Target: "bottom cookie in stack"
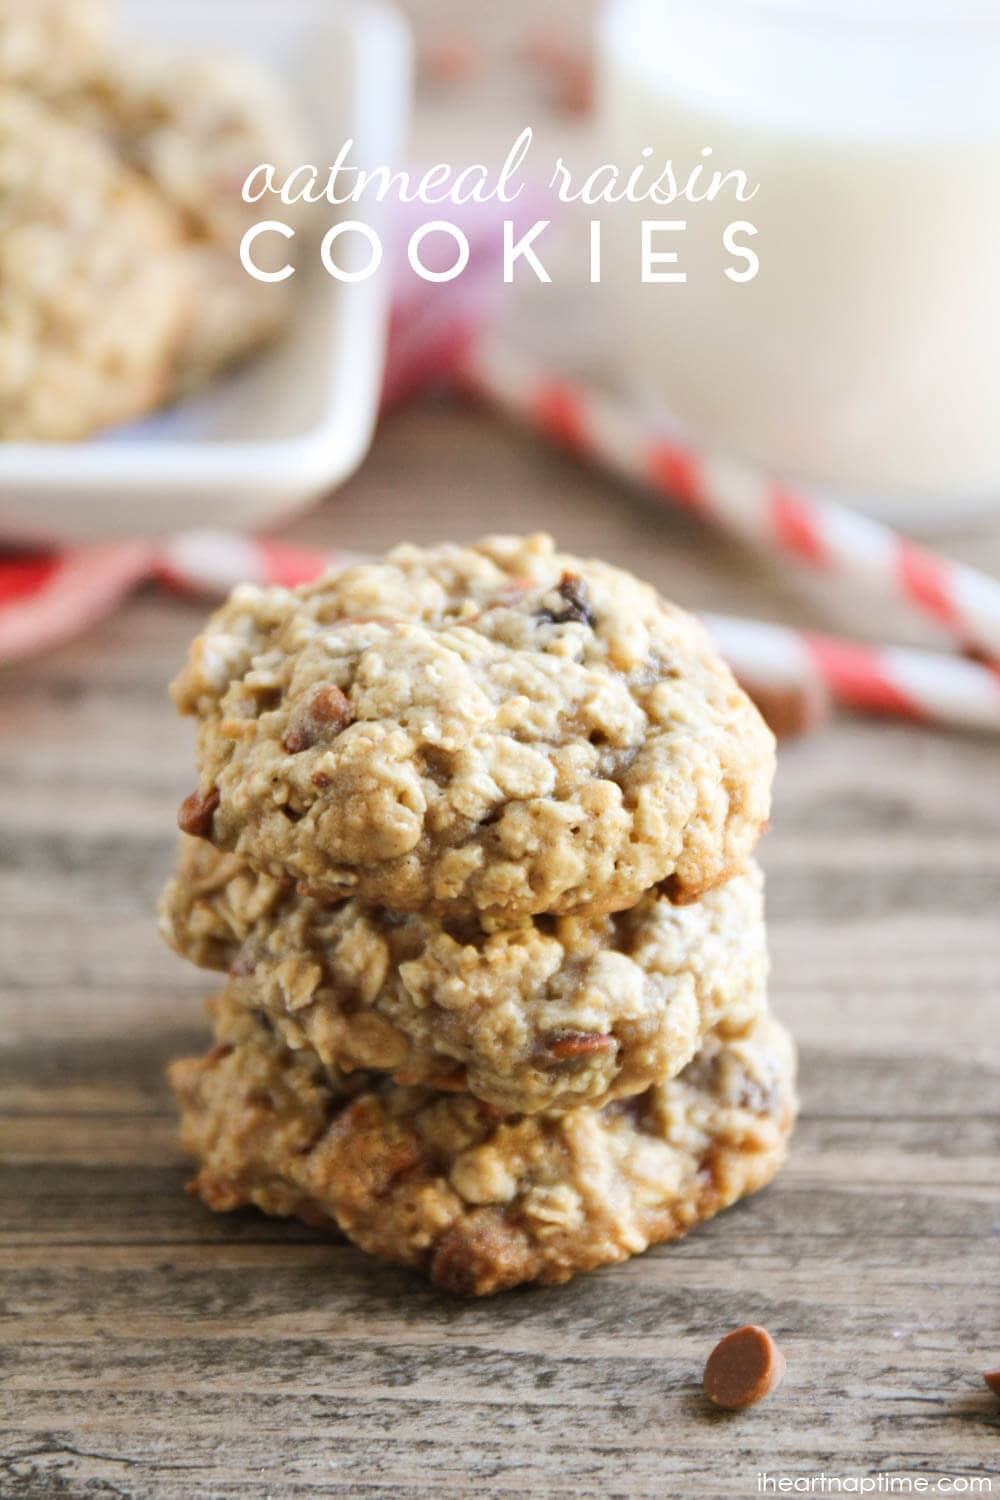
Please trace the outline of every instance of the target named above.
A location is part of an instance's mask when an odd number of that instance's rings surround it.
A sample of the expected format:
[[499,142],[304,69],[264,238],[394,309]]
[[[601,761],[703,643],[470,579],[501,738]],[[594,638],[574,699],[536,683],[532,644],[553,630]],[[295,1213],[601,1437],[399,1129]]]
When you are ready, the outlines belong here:
[[762,1005],[740,1030],[713,1031],[681,1074],[600,1108],[584,1105],[559,1113],[508,1115],[470,1095],[397,1085],[376,1074],[344,1074],[324,1066],[310,1047],[292,1051],[280,1040],[267,1017],[224,993],[210,1004],[218,1042],[205,1056],[174,1063],[169,1075],[182,1112],[182,1144],[201,1165],[189,1189],[220,1212],[252,1203],[266,1212],[339,1229],[363,1249],[387,1261],[418,1267],[448,1291],[481,1296],[527,1281],[562,1283],[578,1272],[625,1259],[656,1243],[672,1240],[773,1179],[783,1160],[795,1112],[795,1052],[790,1036]]

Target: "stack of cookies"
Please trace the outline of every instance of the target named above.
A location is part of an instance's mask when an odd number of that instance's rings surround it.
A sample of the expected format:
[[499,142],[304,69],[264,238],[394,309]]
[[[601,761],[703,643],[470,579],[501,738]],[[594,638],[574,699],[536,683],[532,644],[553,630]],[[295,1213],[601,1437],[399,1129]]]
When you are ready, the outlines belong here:
[[200,1163],[191,1189],[217,1211],[248,1205],[340,1230],[371,1254],[424,1269],[439,1286],[481,1295],[527,1280],[555,1282],[677,1236],[771,1179],[781,1162],[795,1110],[793,1044],[767,1010],[762,881],[750,854],[768,816],[774,740],[695,621],[622,570],[557,553],[549,537],[491,537],[472,547],[396,548],[380,563],[356,567],[297,590],[240,586],[199,636],[173,691],[180,710],[197,716],[199,787],[181,806],[181,862],[160,906],[164,936],[185,958],[228,975],[210,1008],[217,1040],[207,1055],[172,1065],[186,1148]]

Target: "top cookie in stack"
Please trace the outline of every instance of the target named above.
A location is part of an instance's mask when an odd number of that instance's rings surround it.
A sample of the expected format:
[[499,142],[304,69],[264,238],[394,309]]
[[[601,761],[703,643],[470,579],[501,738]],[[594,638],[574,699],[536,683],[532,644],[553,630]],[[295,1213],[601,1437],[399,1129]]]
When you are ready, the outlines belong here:
[[742,869],[768,817],[773,737],[695,621],[628,574],[605,564],[560,554],[549,537],[489,537],[475,546],[397,547],[379,564],[355,567],[299,590],[238,588],[195,643],[173,693],[181,711],[198,715],[199,787],[182,808],[181,826],[273,875],[289,874],[313,897],[329,901],[351,896],[400,911],[513,918],[539,913],[596,914],[629,908],[656,883],[676,902],[691,902]]

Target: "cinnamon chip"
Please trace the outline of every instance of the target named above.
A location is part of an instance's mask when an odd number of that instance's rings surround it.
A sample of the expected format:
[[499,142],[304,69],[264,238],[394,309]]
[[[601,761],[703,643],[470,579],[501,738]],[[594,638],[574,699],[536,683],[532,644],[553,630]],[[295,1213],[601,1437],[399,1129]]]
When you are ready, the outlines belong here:
[[407,1069],[400,1069],[392,1075],[393,1083],[402,1086],[416,1085],[422,1084],[439,1092],[465,1092],[467,1088],[466,1072],[463,1067],[449,1072],[444,1072],[426,1077]]
[[984,666],[994,671],[1000,671],[1000,659],[995,652],[990,652],[972,643],[966,643],[961,648],[961,654],[968,660],[976,664]]
[[594,103],[594,68],[592,58],[588,51],[568,43],[556,32],[550,30],[530,37],[520,51],[527,65],[541,75],[547,84],[551,103],[558,109],[567,113],[580,114],[589,112]]
[[705,1393],[714,1404],[726,1410],[741,1410],[761,1400],[777,1387],[784,1375],[786,1366],[785,1358],[765,1329],[757,1325],[747,1324],[726,1335],[712,1350],[705,1367],[703,1382]]
[[212,787],[208,793],[192,792],[181,803],[178,811],[177,822],[181,831],[194,837],[205,838],[210,837],[213,818],[220,801],[218,788]]
[[295,754],[312,746],[328,732],[339,733],[352,722],[353,716],[349,701],[343,692],[333,684],[324,684],[315,690],[305,705],[293,711],[283,742],[283,747],[289,754]]
[[561,72],[557,75],[554,102],[557,108],[566,114],[587,115],[593,109],[595,97],[595,79],[593,66],[589,58],[569,59]]
[[995,1395],[1000,1396],[1000,1366],[983,1372],[983,1378],[986,1384]]
[[204,1064],[212,1066],[230,1056],[234,1050],[233,1044],[228,1042],[219,1042],[211,1048],[204,1058]]
[[758,681],[740,673],[740,684],[755,704],[765,721],[779,741],[800,736],[818,729],[832,717],[832,703],[829,693],[821,682],[781,685]]
[[551,1055],[559,1059],[568,1058],[601,1052],[616,1045],[614,1035],[567,1030],[563,1030],[552,1034],[548,1042],[548,1049]]

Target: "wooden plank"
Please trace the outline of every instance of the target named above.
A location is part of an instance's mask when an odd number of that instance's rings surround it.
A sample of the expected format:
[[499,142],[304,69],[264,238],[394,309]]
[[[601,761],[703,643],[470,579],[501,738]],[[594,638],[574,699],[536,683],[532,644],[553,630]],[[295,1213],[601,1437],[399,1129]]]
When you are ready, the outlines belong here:
[[[998,1412],[977,1371],[996,1358],[997,1032],[1000,775],[994,746],[910,729],[847,722],[784,753],[773,830],[766,843],[775,1001],[801,1038],[804,1113],[789,1166],[776,1185],[681,1243],[559,1289],[528,1291],[472,1306],[446,1301],[409,1273],[373,1266],[350,1246],[247,1212],[216,1219],[188,1197],[162,1070],[170,1056],[202,1046],[201,997],[215,981],[186,971],[158,942],[149,912],[171,860],[173,805],[189,781],[189,732],[142,682],[142,651],[179,659],[192,617],[149,595],[99,631],[99,651],[79,644],[5,678],[0,809],[0,989],[5,1047],[0,1055],[0,1357],[3,1361],[0,1494],[165,1496],[430,1495],[752,1495],[759,1473],[992,1473]],[[701,1364],[716,1335],[748,1317],[765,1322],[788,1351],[790,1375],[765,1408],[733,1420],[707,1410],[697,1390]],[[53,775],[64,765],[70,804],[52,797]],[[84,708],[93,672],[99,709]],[[604,526],[631,527],[628,511]]]
[[[163,1070],[169,1058],[205,1045],[201,1001],[217,981],[186,969],[159,942],[150,911],[172,861],[174,808],[191,784],[191,726],[175,719],[164,693],[203,611],[147,590],[85,637],[0,677],[0,1497],[129,1496],[136,1500],[327,1495],[399,1499],[428,1496],[720,1497],[756,1495],[758,1473],[993,1478],[1000,1411],[978,1374],[1000,1358],[997,1287],[1000,928],[1000,762],[995,741],[847,719],[782,752],[773,827],[762,849],[769,882],[774,1001],[801,1041],[803,1114],[788,1167],[774,1186],[679,1243],[557,1289],[529,1289],[474,1305],[448,1300],[403,1270],[375,1266],[347,1244],[246,1211],[216,1218],[189,1197]],[[548,527],[568,546],[630,565],[690,606],[796,619],[856,633],[933,640],[867,601],[806,585],[472,409],[431,401],[388,422],[368,465],[337,497],[289,530],[296,540],[374,551],[396,541]],[[734,1418],[709,1410],[698,1389],[703,1360],[719,1334],[748,1318],[766,1323],[789,1355],[787,1381],[763,1407]],[[429,36],[471,29],[508,57],[533,8],[434,1],[418,8]],[[507,134],[506,78],[467,119],[468,145]],[[424,99],[418,145],[432,161],[457,120],[454,100]],[[954,550],[1000,567],[1000,540],[957,539]],[[553,289],[538,322],[580,333]],[[581,7],[559,0],[546,13],[578,28]]]

